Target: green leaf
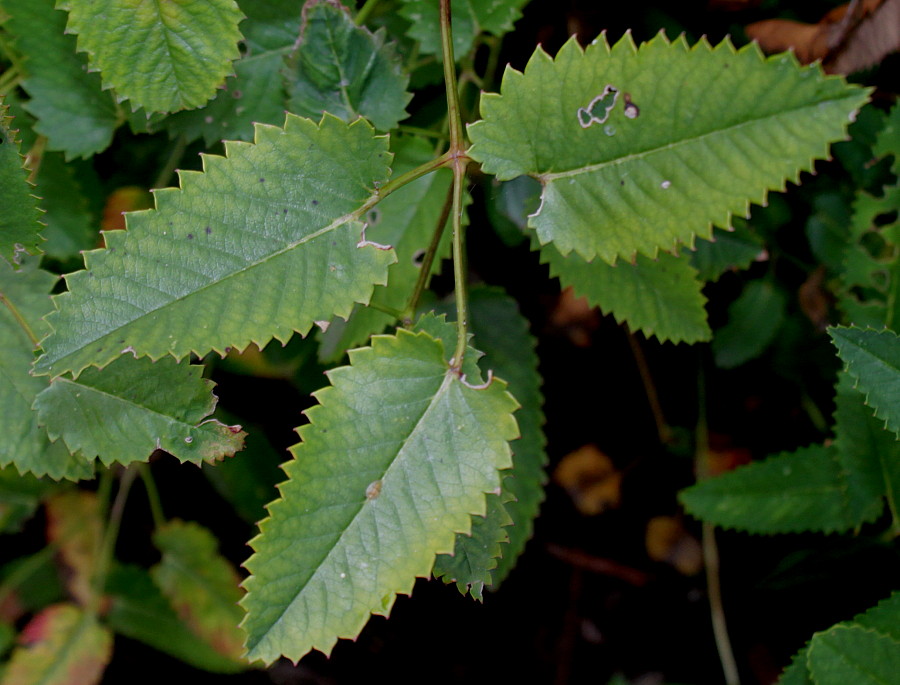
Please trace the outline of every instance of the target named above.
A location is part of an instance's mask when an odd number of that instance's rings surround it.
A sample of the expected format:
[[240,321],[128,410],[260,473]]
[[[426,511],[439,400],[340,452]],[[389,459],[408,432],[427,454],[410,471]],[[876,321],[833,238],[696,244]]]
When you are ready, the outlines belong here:
[[545,470],[548,459],[545,448],[543,401],[536,349],[537,341],[530,333],[527,320],[521,314],[514,300],[500,290],[488,288],[472,289],[469,304],[470,325],[477,345],[485,354],[479,362],[482,368],[507,381],[509,390],[521,405],[516,415],[520,428],[520,438],[512,443],[513,465],[503,483],[504,490],[509,492],[515,499],[503,505],[514,523],[504,529],[510,542],[502,547],[502,555],[496,569],[492,571],[492,587],[496,588],[509,574],[533,533],[534,521],[544,498]]
[[22,645],[14,651],[4,678],[4,685],[92,685],[99,683],[112,652],[112,634],[92,617],[73,605],[59,604],[46,609],[32,619],[24,629],[19,638]]
[[34,407],[53,441],[62,438],[71,451],[78,451],[91,458],[98,457],[106,465],[148,460],[155,449],[162,449],[184,462],[215,461],[242,449],[245,433],[237,426],[228,426],[208,417],[215,408],[216,399],[212,392],[213,383],[202,378],[203,367],[164,358],[155,363],[145,358],[136,359],[124,354],[102,370],[88,368],[75,380],[65,376],[57,377],[35,399]]
[[[520,9],[530,0],[492,0],[488,2],[481,0],[452,0],[451,5],[453,46],[455,58],[458,60],[466,56],[472,48],[476,37],[481,33],[489,33],[499,37],[512,29],[514,22],[521,17]],[[439,3],[428,0],[403,0],[404,4],[400,12],[411,24],[407,35],[419,41],[421,52],[429,54],[441,54],[441,40],[439,10]]]
[[728,307],[728,323],[717,331],[712,342],[712,347],[716,365],[722,368],[733,368],[761,355],[774,340],[785,316],[786,300],[784,293],[769,281],[757,280],[748,283],[739,297]]
[[150,112],[168,112],[199,107],[211,99],[231,69],[231,62],[239,56],[238,43],[241,37],[238,26],[243,16],[234,0],[182,0],[178,2],[151,0],[137,4],[120,0],[58,0],[57,7],[69,11],[67,31],[78,35],[77,49],[88,54],[91,69],[102,73],[104,88],[113,88],[119,100],[129,99],[134,110],[143,108]]
[[300,31],[302,20],[301,14],[302,6],[294,0],[238,0],[238,5],[247,18],[239,25],[244,37],[248,56],[281,49],[294,44]]
[[783,453],[701,482],[682,491],[678,497],[687,511],[697,518],[725,528],[761,534],[794,533],[804,531],[835,532],[848,530],[862,522],[861,518],[851,516],[848,510],[848,494],[845,479],[835,449],[818,445],[801,449],[792,453]]
[[808,646],[806,646],[793,657],[791,662],[781,675],[776,685],[814,685],[807,666]]
[[41,247],[48,256],[58,259],[69,259],[78,256],[79,252],[95,247],[99,236],[97,228],[99,222],[90,209],[82,188],[80,177],[84,170],[65,162],[62,154],[46,152],[41,156],[37,177],[35,193],[41,198],[40,206],[46,212],[43,217],[46,227],[43,231],[46,241]]
[[[892,639],[896,642],[900,641],[900,593],[895,592],[891,596],[863,613],[856,616],[853,620],[836,625],[835,628],[863,628]],[[822,679],[813,680],[808,666],[809,644],[793,657],[792,662],[779,679],[778,685],[811,685],[815,683],[843,682],[836,680],[832,681],[833,674],[829,673]],[[839,636],[835,641],[835,635],[831,635],[818,643],[819,647],[826,645],[825,651],[818,654],[821,666],[823,657],[828,661],[833,654],[826,654],[835,646],[842,650],[850,645]],[[859,656],[858,652],[854,655],[855,649],[851,648],[840,659],[847,666],[847,657]],[[821,636],[832,632],[833,628],[814,637],[814,641]]]
[[70,489],[57,493],[46,500],[45,513],[47,521],[47,542],[55,548],[55,555],[64,568],[63,579],[70,596],[82,606],[89,606],[94,594],[93,580],[97,569],[106,512],[101,510],[101,503],[95,493],[77,489]]
[[890,330],[861,329],[854,327],[831,327],[828,331],[838,350],[838,355],[846,365],[847,371],[854,380],[859,391],[865,395],[867,404],[873,408],[875,416],[883,420],[887,428],[900,434],[900,338]]
[[179,359],[193,352],[202,356],[211,350],[223,354],[228,347],[244,348],[251,342],[264,344],[273,337],[285,342],[294,331],[305,334],[315,321],[328,321],[333,315],[348,316],[354,302],[367,302],[375,283],[384,283],[393,252],[363,239],[360,218],[389,174],[387,140],[376,136],[364,120],[348,125],[329,115],[319,124],[288,114],[285,129],[257,125],[257,143],[227,142],[226,157],[204,156],[204,172],[181,172],[182,188],[155,192],[157,209],[128,214],[128,230],[104,233],[108,249],[85,254],[87,269],[67,276],[68,292],[55,299],[59,311],[49,316],[56,333],[43,342],[45,353],[37,362],[36,371],[54,376],[108,363],[130,346],[137,355],[157,359],[167,353]]
[[[277,493],[276,486],[282,479],[283,474],[279,467],[284,460],[284,455],[280,450],[276,450],[267,439],[262,428],[255,430],[251,427],[245,439],[245,447],[239,454],[219,462],[202,464],[202,471],[218,493],[232,505],[236,513],[247,522],[253,524],[264,518],[266,514],[265,505],[274,499]],[[232,422],[237,418],[230,414],[219,410],[216,414],[225,421]]]
[[618,323],[625,323],[633,330],[640,330],[648,337],[655,336],[661,341],[692,343],[711,339],[712,333],[707,322],[705,307],[706,299],[697,273],[686,255],[678,257],[661,251],[655,260],[639,255],[635,263],[619,262],[614,267],[599,259],[588,262],[574,252],[564,257],[551,243],[541,248],[541,261],[550,264],[550,275],[559,278],[562,288],[572,287],[578,296],[586,297],[591,306],[598,307],[606,314],[612,314]]
[[24,522],[31,518],[39,505],[42,497],[53,488],[52,484],[28,474],[19,475],[13,467],[0,468],[0,534],[19,532]]
[[900,305],[897,301],[900,294],[900,232],[897,214],[900,209],[900,186],[886,186],[880,198],[861,191],[853,201],[853,214],[842,250],[840,306],[849,322],[860,326],[889,327],[896,328],[900,320]]
[[695,250],[690,256],[691,265],[698,271],[698,278],[704,282],[715,281],[728,270],[742,270],[748,268],[752,262],[766,253],[760,241],[753,233],[739,224],[734,231],[714,230],[712,241],[704,240],[698,241],[695,246]]
[[4,438],[0,442],[0,468],[13,464],[20,473],[30,472],[37,476],[48,475],[57,480],[63,478],[75,480],[92,476],[93,470],[90,462],[79,455],[71,456],[61,443],[51,444],[44,429],[38,425],[37,414],[31,410],[34,399],[47,385],[46,379],[36,378],[28,373],[34,358],[34,346],[28,330],[37,338],[48,331],[42,317],[52,309],[49,293],[57,278],[37,267],[37,259],[27,259],[16,273],[6,261],[0,259],[0,348],[3,352],[0,356],[0,431]]
[[183,134],[188,142],[202,138],[208,147],[221,140],[251,140],[254,132],[253,123],[277,125],[284,119],[285,97],[282,72],[285,49],[243,57],[234,63],[235,77],[225,80],[225,86],[205,108],[176,112],[165,120],[165,127],[173,135]]
[[544,184],[541,208],[530,219],[542,245],[552,241],[564,256],[574,249],[588,261],[597,256],[610,263],[640,253],[653,257],[659,249],[673,251],[680,242],[692,246],[696,234],[709,239],[712,224],[729,227],[732,214],[747,215],[750,202],[764,203],[768,189],[784,189],[786,180],[797,180],[800,171],[811,169],[813,159],[827,156],[827,143],[844,137],[848,123],[865,100],[868,92],[823,74],[817,66],[801,68],[789,54],[763,59],[755,43],[737,52],[727,41],[714,48],[703,41],[689,49],[683,38],[671,43],[662,35],[636,49],[629,34],[610,49],[602,36],[583,51],[574,39],[567,42],[554,59],[538,48],[523,73],[507,68],[500,94],[484,94],[481,104],[483,120],[470,126],[471,156],[502,181],[529,173]]
[[242,650],[242,638],[238,626],[242,613],[237,603],[242,594],[236,570],[217,552],[217,541],[210,531],[197,524],[174,520],[155,530],[153,542],[162,553],[162,560],[150,569],[150,573],[154,581],[168,599],[178,615],[196,635],[208,643],[218,653],[232,660],[239,660]]
[[[452,182],[452,171],[442,169],[418,179],[399,189],[380,202],[365,215],[367,237],[374,242],[393,246],[398,260],[389,267],[387,286],[376,286],[371,299],[372,307],[357,306],[345,323],[342,319],[333,319],[322,336],[320,360],[336,362],[351,348],[365,343],[371,335],[382,332],[397,320],[377,307],[400,311],[406,308],[420,273],[422,257],[435,231]],[[433,159],[433,148],[429,143],[419,138],[405,136],[394,139],[394,176],[399,175]],[[433,273],[438,273],[442,260],[450,255],[450,231],[445,230],[432,267]]]
[[882,497],[887,496],[896,525],[900,525],[895,507],[900,498],[900,444],[894,434],[884,430],[882,421],[874,417],[870,408],[865,405],[863,395],[851,387],[852,381],[849,374],[844,373],[839,376],[836,399],[834,444],[846,482],[845,486],[851,518],[860,521],[874,520],[881,512],[883,507]]
[[894,155],[892,170],[895,175],[900,176],[900,104],[895,103],[890,111],[883,127],[879,133],[873,148],[873,152],[879,156],[883,156]]
[[4,207],[0,219],[0,255],[10,261],[18,264],[23,253],[35,254],[40,252],[39,246],[43,241],[38,232],[41,228],[40,217],[36,199],[33,194],[33,187],[27,180],[28,172],[24,165],[24,159],[20,154],[16,131],[12,126],[12,119],[7,114],[8,109],[0,95],[0,206]]
[[109,607],[105,615],[106,622],[115,632],[149,645],[194,667],[217,673],[234,673],[245,669],[246,665],[222,655],[188,629],[184,622],[179,619],[174,610],[155,584],[146,570],[135,566],[117,566],[111,571],[106,584],[106,595],[109,599]]
[[86,72],[87,61],[76,53],[76,39],[64,33],[66,26],[66,13],[54,9],[54,0],[2,0],[2,6],[10,17],[4,25],[15,38],[16,47],[25,59],[24,65],[26,73],[22,86],[31,98],[25,109],[38,119],[34,129],[47,138],[47,149],[64,151],[67,159],[90,156],[107,148],[121,119],[117,106],[111,95],[102,91],[99,75]]
[[412,96],[406,90],[409,78],[392,46],[386,43],[386,32],[382,29],[373,34],[364,27],[357,27],[348,11],[333,0],[310,0],[304,7],[304,24],[296,49],[289,58],[286,73],[289,111],[318,120],[325,111],[349,122],[360,116],[368,118],[378,130],[388,131],[396,127],[398,121],[408,116],[405,108]]
[[838,625],[829,630],[815,635],[810,643],[807,660],[813,680],[818,685],[844,685],[850,683],[857,685],[886,685],[895,681],[900,667],[900,641],[872,630],[852,625]]
[[505,488],[501,495],[489,494],[486,499],[486,512],[484,516],[473,516],[470,535],[458,534],[452,554],[441,554],[436,557],[433,571],[433,575],[447,583],[456,583],[458,589],[463,595],[468,594],[479,601],[483,601],[483,589],[492,584],[492,570],[496,568],[503,553],[503,546],[509,542],[507,528],[514,523],[506,507],[512,496]]
[[270,505],[270,517],[260,524],[260,534],[250,542],[256,552],[245,564],[252,574],[245,584],[249,592],[242,602],[248,613],[244,621],[249,659],[270,663],[281,654],[295,661],[314,648],[327,653],[339,637],[356,637],[371,613],[388,614],[397,593],[410,594],[415,578],[430,574],[436,554],[452,552],[455,534],[471,531],[471,515],[485,513],[485,494],[501,487],[499,470],[512,465],[507,441],[517,435],[512,413],[516,405],[499,380],[484,387],[470,387],[446,365],[443,345],[427,334],[399,330],[396,336],[376,336],[369,347],[350,351],[351,365],[329,372],[332,385],[315,394],[321,404],[307,412],[310,423],[299,430],[303,442],[292,450],[296,459],[284,467],[289,480],[280,486],[282,498]]
[[246,52],[234,65],[235,76],[226,79],[224,88],[204,108],[176,113],[166,118],[165,125],[171,134],[183,134],[189,142],[202,137],[208,147],[219,140],[252,140],[254,122],[277,125],[283,121],[286,101],[283,71],[285,58],[294,46],[300,29],[301,9],[293,0],[266,1],[260,0],[242,0],[238,5],[247,16],[240,26],[245,38]]

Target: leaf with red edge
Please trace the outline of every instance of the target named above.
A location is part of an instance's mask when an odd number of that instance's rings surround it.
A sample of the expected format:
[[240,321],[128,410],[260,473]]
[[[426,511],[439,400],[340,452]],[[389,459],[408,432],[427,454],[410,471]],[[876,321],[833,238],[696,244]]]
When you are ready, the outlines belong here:
[[87,605],[92,594],[91,582],[103,527],[98,499],[95,493],[79,490],[72,490],[58,494],[46,501],[47,531],[48,542],[57,546],[58,554],[70,573],[64,574],[67,587],[72,596],[82,605]]
[[99,682],[111,656],[112,646],[112,634],[92,617],[71,604],[58,604],[47,608],[36,616],[26,625],[19,638],[20,645],[13,653],[3,681],[4,685],[92,685]]
[[237,628],[243,614],[237,603],[242,594],[237,573],[227,560],[218,554],[216,538],[205,528],[193,522],[171,521],[154,533],[153,540],[163,555],[161,561],[151,569],[152,578],[168,599],[179,616],[195,634],[203,639],[219,653],[238,660],[242,653],[243,636]]

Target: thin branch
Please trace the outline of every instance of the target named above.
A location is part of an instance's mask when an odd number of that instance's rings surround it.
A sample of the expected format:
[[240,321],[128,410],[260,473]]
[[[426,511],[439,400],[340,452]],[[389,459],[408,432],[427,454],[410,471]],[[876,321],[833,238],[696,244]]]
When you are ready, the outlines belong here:
[[167,521],[164,515],[158,490],[148,464],[140,464],[138,467],[141,478],[145,488],[154,524],[154,528],[158,529]]
[[440,0],[440,13],[442,54],[448,109],[448,118],[450,138],[450,147],[446,155],[449,159],[453,172],[453,188],[452,211],[454,276],[457,311],[457,325],[458,341],[451,365],[457,371],[461,369],[467,345],[468,315],[466,281],[464,232],[461,218],[463,206],[462,199],[467,166],[469,159],[465,153],[465,147],[459,101],[459,91],[453,50],[452,37],[450,0]]
[[381,0],[367,0],[364,5],[357,13],[354,20],[357,26],[361,26],[366,22],[373,11],[380,1]]
[[100,546],[100,550],[92,581],[92,593],[90,604],[87,608],[89,613],[95,614],[99,611],[108,573],[111,565],[125,504],[130,488],[138,474],[138,470],[134,468],[128,468],[123,472],[115,499],[109,512],[106,529]]
[[665,418],[659,399],[657,391],[644,354],[639,342],[625,323],[624,329],[639,372],[656,426],[660,443],[669,444],[673,438],[672,431]]
[[452,210],[454,194],[452,186],[448,192],[428,248],[425,252],[416,284],[403,316],[405,325],[411,323],[411,319],[417,309],[419,300],[430,278],[433,264],[441,241],[448,218]]

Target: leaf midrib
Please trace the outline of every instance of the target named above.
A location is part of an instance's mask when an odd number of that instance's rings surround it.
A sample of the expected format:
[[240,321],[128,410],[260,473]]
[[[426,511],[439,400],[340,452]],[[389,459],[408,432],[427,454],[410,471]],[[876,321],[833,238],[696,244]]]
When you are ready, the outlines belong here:
[[[374,191],[357,209],[334,220],[328,225],[301,238],[257,260],[227,274],[221,278],[215,279],[189,292],[162,303],[158,306],[145,310],[139,315],[127,320],[95,337],[88,339],[83,338],[79,346],[59,357],[46,359],[46,354],[36,362],[35,368],[49,371],[50,367],[82,352],[92,344],[128,327],[159,311],[184,301],[232,279],[243,275],[300,246],[335,230],[346,224],[356,220],[378,200],[378,192]],[[61,369],[60,373],[70,370],[76,373],[92,363],[88,362],[79,368]],[[124,273],[113,273],[112,278],[126,278]],[[131,343],[138,350],[140,344]],[[129,300],[128,304],[135,304]]]
[[530,172],[529,174],[544,184],[560,179],[574,177],[595,172],[610,167],[645,158],[657,153],[679,148],[686,145],[693,144],[714,136],[725,135],[733,131],[738,131],[743,128],[760,124],[787,116],[788,120],[796,119],[795,113],[826,103],[831,104],[854,98],[856,91],[852,91],[842,97],[827,99],[816,102],[807,102],[797,106],[750,119],[725,127],[716,129],[697,135],[680,139],[670,143],[602,162],[583,166],[559,172]]
[[[285,617],[292,609],[303,593],[306,588],[316,580],[325,564],[341,545],[342,540],[346,534],[355,524],[365,509],[368,499],[363,499],[359,504],[358,508],[342,532],[335,545],[333,545],[317,564],[315,570],[282,611],[270,624],[268,628],[251,647],[248,640],[247,652],[249,656],[264,641],[268,635]],[[391,470],[401,459],[403,453],[411,439],[420,431],[428,416],[438,404],[438,400],[444,396],[449,389],[454,376],[453,372],[448,369],[445,373],[442,382],[421,414],[410,432],[404,439],[382,475],[382,481],[387,477]],[[319,648],[314,643],[312,647]]]

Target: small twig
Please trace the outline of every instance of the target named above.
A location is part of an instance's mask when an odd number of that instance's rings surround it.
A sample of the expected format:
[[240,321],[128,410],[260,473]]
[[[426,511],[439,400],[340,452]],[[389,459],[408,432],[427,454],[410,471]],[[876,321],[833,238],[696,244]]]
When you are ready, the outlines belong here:
[[672,431],[665,418],[658,396],[657,390],[641,347],[639,342],[626,324],[623,326],[632,352],[641,377],[645,392],[656,426],[660,442],[665,445],[670,443],[673,437]]
[[572,566],[591,572],[625,581],[631,585],[638,587],[646,585],[652,577],[644,572],[624,565],[609,559],[595,556],[576,549],[572,549],[551,543],[546,546],[548,553],[558,559]]

